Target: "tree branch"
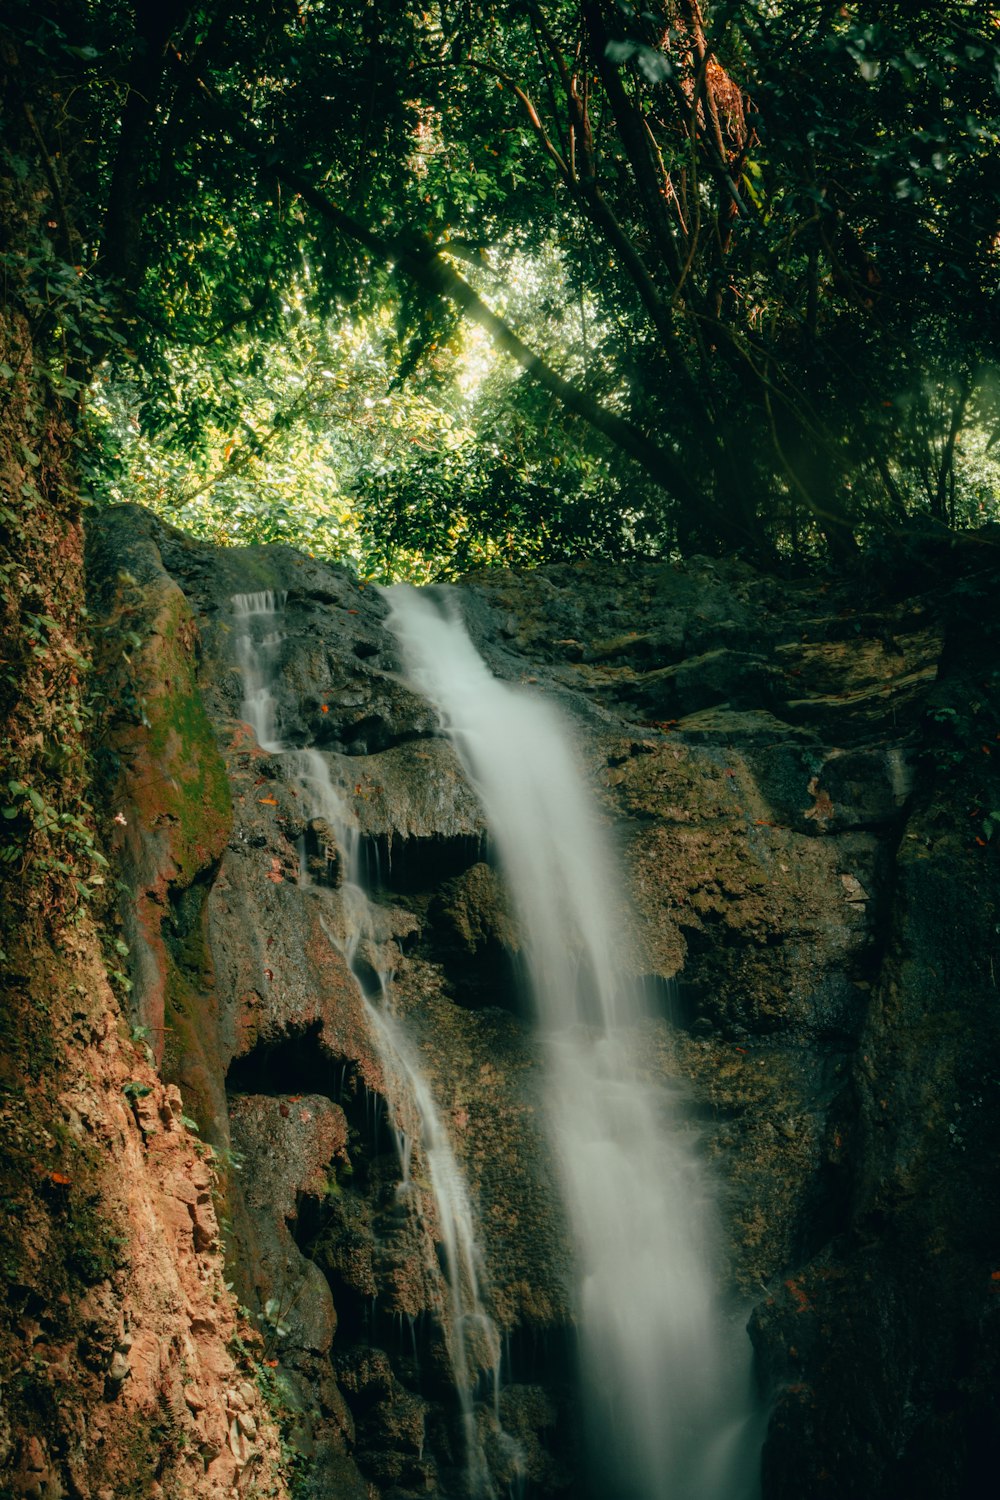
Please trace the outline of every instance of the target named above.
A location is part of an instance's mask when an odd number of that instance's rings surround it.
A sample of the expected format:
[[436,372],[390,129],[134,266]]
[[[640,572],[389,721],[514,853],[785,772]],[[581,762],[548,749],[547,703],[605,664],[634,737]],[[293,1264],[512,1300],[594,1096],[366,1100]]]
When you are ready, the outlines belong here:
[[245,122],[223,106],[202,78],[196,79],[201,94],[241,148],[265,169],[285,182],[326,224],[367,251],[395,274],[404,276],[429,296],[445,298],[455,304],[465,316],[488,332],[496,346],[511,356],[534,381],[640,465],[655,482],[691,514],[704,510],[707,501],[675,454],[656,443],[631,422],[608,409],[560,375],[524,343],[511,327],[485,303],[472,286],[442,258],[433,243],[417,232],[387,237],[345,212],[328,194],[285,162],[274,160],[274,151],[259,144]]

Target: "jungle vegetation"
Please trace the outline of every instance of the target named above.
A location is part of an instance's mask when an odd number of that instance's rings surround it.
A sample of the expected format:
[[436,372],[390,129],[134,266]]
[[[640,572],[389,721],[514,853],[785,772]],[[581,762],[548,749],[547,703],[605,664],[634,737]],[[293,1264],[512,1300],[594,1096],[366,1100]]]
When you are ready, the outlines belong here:
[[6,349],[0,375],[9,386],[30,371],[78,437],[84,494],[92,501],[139,499],[184,528],[226,542],[284,539],[379,578],[452,576],[471,566],[580,556],[737,551],[755,559],[838,560],[914,525],[963,528],[996,518],[1000,395],[996,352],[1000,231],[1000,9],[981,0],[858,0],[486,0],[353,0],[158,0],[10,0],[5,8],[4,301],[30,336]]

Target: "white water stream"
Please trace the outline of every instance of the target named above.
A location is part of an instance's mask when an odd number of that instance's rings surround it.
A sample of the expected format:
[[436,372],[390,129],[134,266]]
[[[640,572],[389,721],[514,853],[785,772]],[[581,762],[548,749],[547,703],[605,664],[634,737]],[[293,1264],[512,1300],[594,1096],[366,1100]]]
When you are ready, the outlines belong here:
[[[317,749],[292,750],[277,737],[274,686],[283,635],[280,621],[286,596],[269,591],[234,596],[232,602],[237,628],[235,651],[243,682],[242,715],[254,731],[260,749],[281,754],[307,817],[321,819],[332,831],[343,867],[340,891],[346,936],[342,942],[323,924],[327,937],[344,957],[356,979],[383,1072],[401,1175],[400,1192],[412,1191],[410,1172],[413,1142],[418,1139],[431,1190],[443,1252],[446,1311],[444,1330],[462,1420],[468,1500],[493,1500],[496,1494],[480,1433],[481,1387],[489,1389],[493,1435],[505,1455],[505,1466],[516,1474],[519,1462],[515,1444],[501,1430],[499,1420],[500,1337],[481,1296],[482,1257],[465,1182],[414,1047],[391,1007],[391,971],[375,967],[377,992],[367,992],[357,960],[362,946],[376,953],[375,915],[361,882],[361,838],[356,818],[332,780],[328,759]],[[300,878],[305,885],[309,879],[303,859]]]
[[482,801],[519,918],[537,1014],[548,1055],[548,1118],[578,1256],[581,1353],[598,1493],[610,1500],[749,1500],[756,1493],[757,1441],[747,1334],[724,1317],[717,1288],[718,1235],[705,1178],[683,1110],[665,1090],[640,1080],[636,1060],[645,1005],[619,958],[615,911],[620,899],[613,859],[577,769],[567,728],[548,703],[491,677],[456,612],[406,585],[389,590],[389,625],[401,643],[411,685],[434,704]]
[[233,612],[237,622],[236,652],[243,683],[242,716],[253,728],[259,747],[266,751],[279,751],[284,748],[277,736],[274,698],[271,687],[277,667],[279,647],[283,638],[277,622],[287,599],[286,592],[268,591],[235,594],[232,600]]
[[[443,1254],[448,1307],[445,1329],[453,1377],[461,1409],[466,1458],[466,1478],[470,1497],[492,1497],[495,1492],[477,1423],[477,1393],[485,1382],[491,1395],[495,1423],[498,1429],[500,1335],[481,1297],[482,1257],[465,1181],[414,1047],[391,1007],[391,971],[375,967],[379,990],[370,995],[359,978],[358,984],[383,1071],[388,1099],[400,1116],[394,1128],[404,1193],[412,1187],[410,1174],[412,1135],[418,1136],[435,1204]],[[332,781],[327,760],[314,748],[295,753],[294,775],[312,815],[320,817],[331,827],[346,868],[340,889],[346,918],[347,940],[342,946],[327,932],[357,977],[356,959],[361,944],[377,942],[371,906],[360,882],[361,843],[357,822]]]

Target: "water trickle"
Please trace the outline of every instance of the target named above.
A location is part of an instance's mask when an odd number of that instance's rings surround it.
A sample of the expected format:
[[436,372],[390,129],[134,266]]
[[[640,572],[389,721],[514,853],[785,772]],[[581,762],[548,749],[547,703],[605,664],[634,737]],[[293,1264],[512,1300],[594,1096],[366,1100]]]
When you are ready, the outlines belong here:
[[240,593],[233,596],[232,603],[236,634],[235,639],[236,655],[243,685],[242,716],[253,729],[261,750],[275,752],[284,748],[277,734],[275,702],[273,688],[283,635],[278,623],[287,599],[287,592],[267,590],[253,593]]
[[403,1189],[409,1186],[412,1144],[419,1139],[435,1205],[447,1296],[446,1341],[461,1411],[466,1455],[468,1493],[472,1500],[488,1500],[495,1492],[478,1428],[477,1405],[484,1377],[496,1392],[500,1358],[500,1337],[482,1297],[482,1258],[464,1178],[410,1038],[391,1008],[391,972],[374,968],[377,984],[373,994],[361,980],[357,954],[361,945],[374,943],[372,909],[358,881],[361,845],[356,823],[333,784],[324,757],[315,749],[299,752],[299,784],[311,788],[317,813],[331,825],[346,865],[341,892],[348,915],[346,940],[342,945],[325,929],[355,973],[384,1075],[387,1095],[402,1113],[409,1102],[410,1128],[397,1122],[394,1132]]
[[480,796],[518,914],[533,997],[547,1052],[547,1113],[578,1257],[582,1364],[597,1485],[594,1492],[619,1500],[748,1500],[756,1493],[757,1443],[747,1335],[724,1318],[716,1289],[717,1230],[695,1142],[678,1098],[642,1079],[637,1060],[645,1011],[640,988],[628,979],[618,951],[614,862],[577,768],[568,731],[549,703],[493,679],[471,642],[457,611],[406,585],[389,590],[389,626],[399,638],[411,684],[435,705]]
[[[401,1192],[405,1195],[413,1188],[411,1166],[414,1143],[419,1141],[434,1204],[437,1233],[442,1249],[446,1310],[444,1332],[462,1419],[468,1500],[495,1500],[496,1492],[481,1436],[479,1418],[484,1383],[489,1390],[493,1432],[509,1467],[517,1470],[516,1455],[506,1449],[512,1442],[498,1425],[500,1335],[484,1302],[482,1256],[466,1184],[412,1041],[392,1007],[391,972],[380,965],[374,912],[362,883],[362,862],[365,851],[357,819],[334,783],[326,757],[316,749],[290,750],[277,736],[273,683],[283,638],[279,619],[287,596],[270,592],[233,596],[233,613],[241,628],[236,638],[236,652],[243,679],[242,715],[253,728],[261,749],[283,754],[290,780],[296,784],[308,817],[322,820],[332,830],[341,867],[340,894],[345,936],[340,940],[321,919],[327,938],[343,956],[355,977],[384,1076],[385,1092],[395,1116],[389,1120],[399,1163]],[[383,1104],[381,1096],[366,1087],[366,1116],[373,1147],[377,1151]],[[304,848],[300,850],[300,884],[310,884]],[[377,1305],[372,1297],[371,1326],[375,1324]]]

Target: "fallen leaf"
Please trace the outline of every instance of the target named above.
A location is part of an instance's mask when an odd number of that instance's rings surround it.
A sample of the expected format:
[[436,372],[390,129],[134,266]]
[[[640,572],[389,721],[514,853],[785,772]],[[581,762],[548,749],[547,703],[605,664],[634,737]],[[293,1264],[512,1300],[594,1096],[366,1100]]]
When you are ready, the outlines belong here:
[[69,1186],[72,1179],[68,1176],[59,1172],[48,1169],[40,1164],[35,1163],[33,1166],[34,1173],[39,1177],[44,1178],[55,1185],[60,1186]]
[[818,787],[818,777],[813,776],[810,781],[807,789],[809,794],[815,797],[815,805],[804,813],[804,818],[820,821],[828,820],[835,815],[835,809],[829,794]]

